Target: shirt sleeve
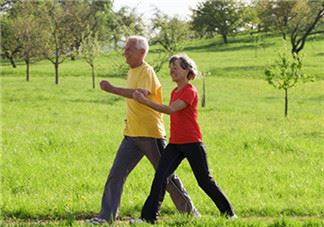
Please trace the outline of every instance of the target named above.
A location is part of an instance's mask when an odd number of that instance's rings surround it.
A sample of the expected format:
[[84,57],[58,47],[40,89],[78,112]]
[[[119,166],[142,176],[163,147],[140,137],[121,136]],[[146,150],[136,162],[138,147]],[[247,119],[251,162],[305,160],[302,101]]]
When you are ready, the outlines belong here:
[[152,95],[156,95],[158,91],[161,87],[161,85],[154,71],[149,69],[145,69],[142,74],[141,77],[142,78],[138,83],[138,88],[140,88],[148,90]]
[[192,104],[194,101],[197,94],[195,90],[191,87],[187,87],[183,92],[179,98],[180,99],[185,102],[189,105],[193,105]]

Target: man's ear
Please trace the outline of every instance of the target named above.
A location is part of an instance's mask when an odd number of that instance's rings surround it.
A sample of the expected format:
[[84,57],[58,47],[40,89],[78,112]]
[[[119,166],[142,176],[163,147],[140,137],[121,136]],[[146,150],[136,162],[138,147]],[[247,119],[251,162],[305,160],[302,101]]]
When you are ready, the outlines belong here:
[[140,49],[140,52],[144,57],[145,53],[145,49]]

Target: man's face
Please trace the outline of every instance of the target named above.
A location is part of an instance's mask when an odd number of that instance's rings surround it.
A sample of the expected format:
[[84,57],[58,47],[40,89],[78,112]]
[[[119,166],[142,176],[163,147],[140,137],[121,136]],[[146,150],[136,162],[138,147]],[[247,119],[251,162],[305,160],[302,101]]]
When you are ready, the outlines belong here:
[[131,67],[133,67],[137,65],[140,60],[141,62],[141,50],[136,48],[136,44],[135,41],[129,40],[131,41],[128,41],[125,47],[124,52],[125,60],[126,58],[126,63]]

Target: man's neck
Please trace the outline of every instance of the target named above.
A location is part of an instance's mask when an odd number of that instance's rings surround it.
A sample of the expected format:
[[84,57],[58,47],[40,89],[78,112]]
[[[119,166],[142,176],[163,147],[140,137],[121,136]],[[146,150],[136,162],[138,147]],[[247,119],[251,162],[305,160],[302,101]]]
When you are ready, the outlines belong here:
[[130,68],[136,68],[140,66],[144,63],[144,60],[143,60],[139,62],[135,64],[134,63],[131,67],[130,65]]

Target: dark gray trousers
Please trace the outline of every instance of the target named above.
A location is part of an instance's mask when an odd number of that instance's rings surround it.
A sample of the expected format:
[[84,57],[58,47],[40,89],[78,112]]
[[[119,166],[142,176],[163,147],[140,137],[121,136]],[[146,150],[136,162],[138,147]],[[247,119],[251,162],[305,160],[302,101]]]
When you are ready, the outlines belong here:
[[[112,222],[118,214],[119,207],[124,184],[128,175],[143,157],[144,155],[149,159],[155,170],[156,170],[162,153],[166,144],[165,139],[159,139],[143,137],[131,137],[125,136],[121,143],[116,155],[104,188],[100,213],[98,217]],[[166,189],[170,194],[171,198],[179,212],[186,213],[192,213],[195,209],[191,199],[184,188],[179,178],[178,179],[173,173],[168,179],[168,183]]]

